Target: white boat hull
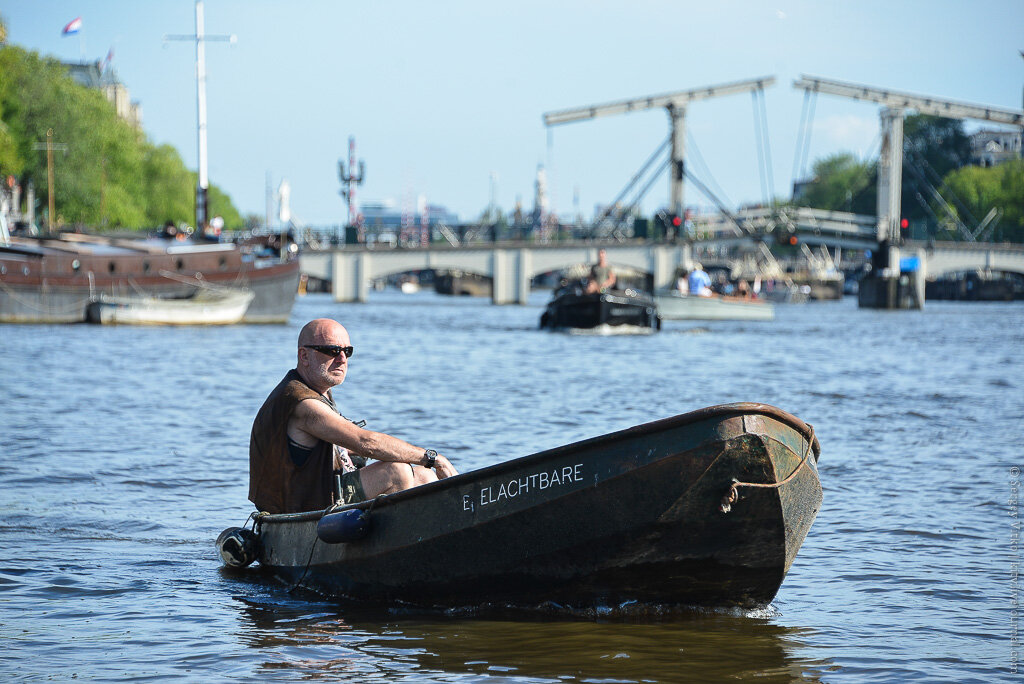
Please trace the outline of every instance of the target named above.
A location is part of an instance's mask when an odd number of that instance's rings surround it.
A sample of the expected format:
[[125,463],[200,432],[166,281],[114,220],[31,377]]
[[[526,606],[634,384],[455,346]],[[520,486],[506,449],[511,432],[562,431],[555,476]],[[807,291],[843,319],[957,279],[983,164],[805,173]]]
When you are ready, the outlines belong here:
[[212,292],[200,291],[192,297],[176,299],[149,297],[119,297],[103,296],[89,305],[89,321],[103,324],[152,325],[226,325],[240,322],[254,296],[251,291],[233,290]]
[[707,297],[684,295],[676,293],[662,293],[655,297],[659,315],[666,320],[736,320],[769,321],[774,319],[774,306],[769,302],[717,296]]

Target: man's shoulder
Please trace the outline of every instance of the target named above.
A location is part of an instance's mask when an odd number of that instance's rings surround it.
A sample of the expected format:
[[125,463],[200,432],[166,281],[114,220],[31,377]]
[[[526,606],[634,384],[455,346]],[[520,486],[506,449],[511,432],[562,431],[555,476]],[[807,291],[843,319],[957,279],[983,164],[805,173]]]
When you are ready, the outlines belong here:
[[287,405],[292,408],[297,404],[308,399],[314,399],[321,396],[304,382],[296,370],[292,369],[288,372],[268,395],[261,409],[261,413],[277,410],[281,405]]

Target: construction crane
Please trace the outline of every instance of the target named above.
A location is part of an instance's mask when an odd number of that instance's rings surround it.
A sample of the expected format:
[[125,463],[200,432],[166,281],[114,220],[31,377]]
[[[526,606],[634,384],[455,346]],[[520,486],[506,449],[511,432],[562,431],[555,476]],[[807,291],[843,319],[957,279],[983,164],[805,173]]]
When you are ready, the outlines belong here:
[[880,104],[883,108],[881,114],[882,144],[879,163],[877,212],[878,241],[896,245],[900,244],[901,186],[903,159],[903,123],[906,112],[912,110],[924,114],[954,119],[974,119],[1010,125],[1024,128],[1024,111],[1011,110],[959,102],[803,75],[793,86],[814,93],[822,93]]
[[670,209],[676,216],[683,216],[683,184],[685,176],[684,153],[686,108],[690,103],[721,96],[744,92],[761,90],[774,84],[775,78],[770,76],[689,90],[637,98],[545,113],[543,119],[546,127],[596,118],[602,116],[622,114],[664,107],[668,114],[670,126]]

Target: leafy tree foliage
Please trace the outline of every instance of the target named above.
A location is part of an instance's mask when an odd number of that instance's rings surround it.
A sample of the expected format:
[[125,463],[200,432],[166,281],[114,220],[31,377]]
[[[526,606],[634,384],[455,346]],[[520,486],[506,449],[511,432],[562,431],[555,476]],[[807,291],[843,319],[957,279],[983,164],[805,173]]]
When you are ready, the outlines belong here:
[[[188,171],[177,152],[168,145],[153,146],[144,135],[117,117],[115,110],[100,92],[77,85],[58,61],[12,46],[1,46],[0,57],[0,172],[18,175],[23,185],[32,181],[44,207],[47,202],[47,152],[36,148],[47,141],[47,130],[52,130],[52,142],[66,145],[68,150],[54,152],[54,196],[58,223],[104,228],[151,228],[168,221],[193,222],[194,173]],[[222,215],[229,227],[243,224],[229,197],[217,188],[210,188],[211,212]]]
[[994,241],[1024,242],[1024,160],[1016,160],[994,167],[985,168],[974,166],[968,166],[952,172],[946,176],[945,183],[961,201],[953,207],[959,218],[973,228],[974,223],[983,219],[992,208],[1001,209],[1002,215],[991,236]]
[[[999,241],[1024,242],[1024,161],[1017,160],[994,168],[982,168],[970,165],[970,140],[964,133],[962,121],[922,115],[906,117],[904,128],[904,166],[901,204],[903,217],[913,220],[925,219],[934,226],[933,216],[946,217],[946,211],[933,196],[932,188],[936,189],[961,220],[973,229],[994,207],[1004,212],[1000,221],[989,237]],[[818,160],[813,167],[813,180],[806,186],[803,196],[795,203],[816,208],[875,215],[877,208],[877,165],[873,162],[860,162],[850,153],[840,153]],[[959,231],[949,230],[949,238],[963,239]]]
[[814,180],[807,185],[803,197],[798,203],[811,207],[835,211],[842,211],[865,214],[875,214],[877,171],[874,162],[861,162],[851,153],[839,153],[816,161],[812,167]]
[[933,201],[930,187],[941,188],[943,178],[950,173],[970,164],[971,151],[969,138],[963,133],[963,121],[924,115],[913,115],[906,118],[904,125],[904,165],[902,181],[903,187],[901,202],[903,216],[912,219],[927,218],[932,214],[924,204]]

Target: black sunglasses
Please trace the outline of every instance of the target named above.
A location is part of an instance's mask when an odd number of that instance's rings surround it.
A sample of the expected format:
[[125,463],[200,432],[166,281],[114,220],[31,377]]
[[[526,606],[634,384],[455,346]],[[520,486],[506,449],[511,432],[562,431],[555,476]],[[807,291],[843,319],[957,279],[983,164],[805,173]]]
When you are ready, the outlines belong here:
[[354,346],[326,345],[302,345],[306,348],[312,349],[331,357],[336,358],[343,354],[348,358],[351,357],[354,352]]

